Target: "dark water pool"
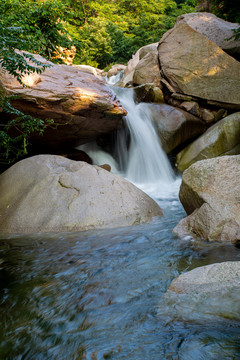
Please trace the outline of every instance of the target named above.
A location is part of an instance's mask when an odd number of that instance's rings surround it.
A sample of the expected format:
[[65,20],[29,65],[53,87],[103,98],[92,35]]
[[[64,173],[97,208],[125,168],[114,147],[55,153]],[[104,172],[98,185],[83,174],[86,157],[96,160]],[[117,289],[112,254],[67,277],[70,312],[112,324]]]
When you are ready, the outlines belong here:
[[240,324],[233,321],[225,321],[181,322],[170,315],[165,318],[158,315],[158,309],[161,304],[163,295],[172,279],[183,272],[202,265],[229,260],[240,260],[240,251],[232,246],[201,243],[195,244],[189,240],[182,241],[172,235],[172,229],[184,213],[180,205],[174,201],[166,201],[162,204],[165,210],[165,216],[159,221],[147,225],[94,232],[23,236],[0,237],[0,276],[1,286],[0,309],[1,313],[0,348],[0,359],[27,360],[54,359],[58,360],[89,359],[132,359],[136,360],[169,359],[191,360],[210,359],[240,359]]

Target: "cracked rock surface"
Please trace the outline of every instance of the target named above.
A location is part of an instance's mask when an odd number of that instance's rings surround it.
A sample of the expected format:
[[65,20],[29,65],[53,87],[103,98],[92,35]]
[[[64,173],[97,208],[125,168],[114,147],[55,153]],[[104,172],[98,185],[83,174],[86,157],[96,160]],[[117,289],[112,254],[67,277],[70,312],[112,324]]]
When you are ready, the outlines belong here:
[[79,231],[98,228],[111,228],[132,225],[151,221],[154,216],[161,216],[162,212],[158,205],[146,194],[124,179],[97,166],[93,166],[83,162],[70,160],[62,156],[48,155],[39,155],[18,162],[0,176],[0,232],[5,233],[25,233],[46,232]]

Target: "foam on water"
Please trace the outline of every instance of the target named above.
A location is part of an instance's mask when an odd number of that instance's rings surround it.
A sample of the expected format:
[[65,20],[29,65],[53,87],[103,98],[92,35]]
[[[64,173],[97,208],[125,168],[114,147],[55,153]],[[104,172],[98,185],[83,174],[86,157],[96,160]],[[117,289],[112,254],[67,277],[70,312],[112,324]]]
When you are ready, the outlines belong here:
[[173,200],[177,198],[180,184],[180,179],[175,176],[169,161],[161,146],[160,140],[153,123],[149,106],[145,103],[136,104],[134,100],[134,90],[130,89],[114,87],[113,85],[118,83],[122,73],[120,73],[112,77],[106,78],[106,82],[113,87],[111,88],[116,94],[122,105],[127,111],[127,115],[125,119],[127,132],[119,131],[116,143],[115,154],[117,161],[109,154],[103,151],[94,143],[83,145],[77,148],[86,152],[93,160],[94,164],[99,165],[107,163],[111,166],[111,171],[124,177],[155,199],[166,199]]

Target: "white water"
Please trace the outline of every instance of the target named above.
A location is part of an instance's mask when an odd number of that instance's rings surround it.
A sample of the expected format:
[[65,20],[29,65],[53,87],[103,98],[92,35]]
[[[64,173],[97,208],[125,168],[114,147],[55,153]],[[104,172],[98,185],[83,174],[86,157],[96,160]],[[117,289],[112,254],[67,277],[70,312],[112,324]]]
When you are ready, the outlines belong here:
[[112,86],[117,84],[121,79],[123,76],[123,72],[121,71],[120,70],[117,74],[112,76],[108,78],[108,77],[105,78],[108,85]]
[[112,156],[108,153],[102,150],[96,143],[97,142],[91,142],[77,147],[77,149],[81,150],[87,153],[93,161],[94,165],[100,165],[107,164],[111,166],[111,172],[118,174],[119,172],[119,167],[117,163]]
[[[145,103],[135,104],[134,99],[134,90],[130,89],[113,87],[113,91],[115,92],[123,107],[127,110],[126,123],[130,139],[128,139],[126,133],[120,130],[116,143],[116,149],[115,154],[118,161],[115,161],[111,155],[103,151],[94,143],[83,145],[78,148],[86,152],[92,159],[94,164],[99,165],[106,163],[110,165],[112,173],[120,174],[131,182],[154,198],[159,199],[176,198],[180,183],[180,179],[176,179],[167,157],[161,147],[160,140],[152,122],[151,115],[149,108]],[[120,80],[121,73],[106,80],[109,85],[114,85]]]
[[134,99],[134,89],[116,88],[114,90],[123,107],[127,110],[126,122],[130,137],[130,144],[128,149],[126,139],[124,142],[124,134],[119,138],[117,144],[118,148],[117,150],[119,162],[123,168],[124,177],[154,197],[167,197],[178,190],[178,182],[176,183],[174,174],[168,159],[165,153],[162,149],[160,141],[157,133],[152,122],[151,115],[149,108],[145,103],[135,104]]

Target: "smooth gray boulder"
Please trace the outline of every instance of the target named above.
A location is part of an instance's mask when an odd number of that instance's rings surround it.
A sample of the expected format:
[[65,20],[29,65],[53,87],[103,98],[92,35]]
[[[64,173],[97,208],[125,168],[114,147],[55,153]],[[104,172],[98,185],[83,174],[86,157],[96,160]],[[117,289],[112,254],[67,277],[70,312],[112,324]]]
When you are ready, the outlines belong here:
[[147,195],[128,181],[97,166],[93,166],[83,162],[70,160],[61,156],[49,155],[39,155],[18,162],[0,176],[0,232],[5,233],[25,233],[48,232],[77,231],[99,228],[111,228],[132,225],[151,221],[154,216],[161,216],[162,212],[159,206]]
[[189,216],[181,220],[174,229],[174,233],[181,237],[188,235],[210,241],[228,242],[236,244],[240,243],[240,176],[240,155],[232,155],[199,161],[194,164],[184,171],[181,185],[179,195],[180,200],[186,212]]
[[183,318],[187,320],[199,320],[216,318],[216,317],[228,319],[240,320],[240,261],[235,261],[233,262],[226,262],[213,264],[196,268],[179,276],[172,281],[165,295],[165,300],[171,316]]

